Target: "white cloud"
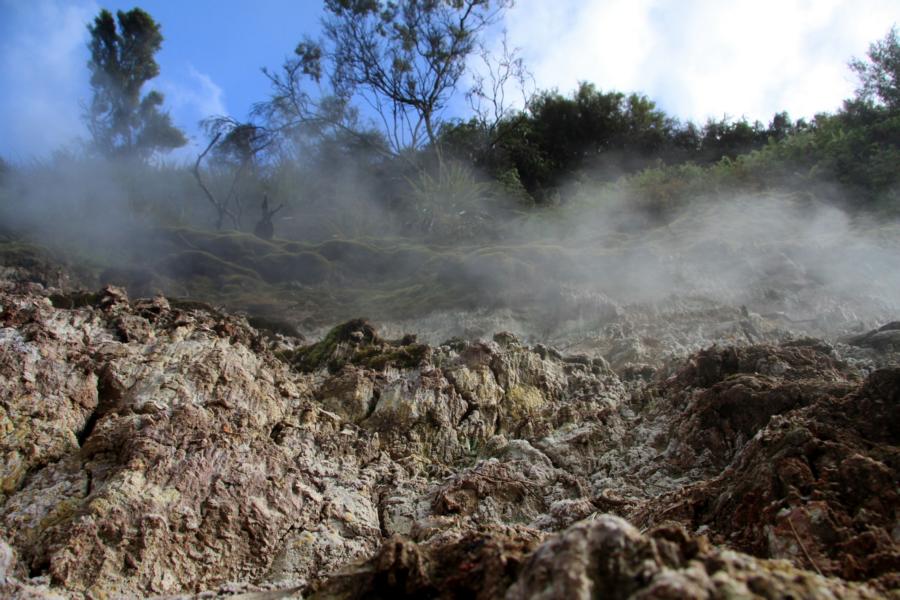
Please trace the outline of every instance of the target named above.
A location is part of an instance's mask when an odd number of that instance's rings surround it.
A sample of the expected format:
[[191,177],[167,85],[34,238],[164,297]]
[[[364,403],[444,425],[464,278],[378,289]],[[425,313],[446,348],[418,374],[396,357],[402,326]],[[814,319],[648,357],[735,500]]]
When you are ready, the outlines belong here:
[[180,116],[198,121],[212,115],[223,115],[227,113],[224,102],[224,90],[207,75],[199,71],[189,63],[177,80],[162,76],[158,82],[151,82],[150,86],[157,88],[164,93],[167,106]]
[[44,154],[50,149],[69,143],[85,132],[81,119],[80,103],[87,96],[87,24],[100,9],[93,2],[63,3],[46,0],[24,3],[3,0],[0,4],[6,34],[0,46],[0,89],[5,90],[0,99],[0,134],[4,138],[3,151],[10,158],[21,160]]
[[162,75],[159,79],[149,83],[148,89],[156,89],[163,93],[165,101],[162,109],[170,111],[173,123],[187,134],[189,141],[187,145],[168,154],[166,158],[177,161],[194,160],[198,153],[202,151],[206,144],[199,126],[200,121],[211,116],[227,115],[224,90],[207,75],[196,69],[193,65],[187,64],[184,68],[174,70],[175,76]]
[[768,121],[776,111],[786,109],[796,118],[834,109],[854,92],[854,80],[845,63],[853,56],[864,56],[869,43],[882,38],[893,22],[900,20],[900,12],[894,0],[738,0],[727,2],[716,0],[520,0],[505,19],[511,45],[521,47],[540,89],[556,87],[565,94],[574,89],[578,81],[591,81],[604,90],[643,91],[674,115],[701,121],[726,114]]

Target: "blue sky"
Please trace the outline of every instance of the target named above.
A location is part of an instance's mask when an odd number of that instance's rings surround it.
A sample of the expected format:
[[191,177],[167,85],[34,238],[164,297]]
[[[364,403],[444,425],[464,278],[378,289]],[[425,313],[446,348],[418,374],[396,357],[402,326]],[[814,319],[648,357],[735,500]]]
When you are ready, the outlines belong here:
[[[796,118],[834,109],[853,92],[855,81],[845,64],[853,56],[864,56],[869,43],[884,36],[892,24],[900,21],[900,2],[887,0],[519,0],[503,21],[512,46],[519,47],[540,89],[557,88],[566,93],[583,80],[595,82],[600,88],[645,92],[671,114],[699,121],[724,115],[768,121],[773,113],[786,108]],[[174,120],[192,136],[194,145],[180,152],[182,158],[190,156],[203,141],[196,122],[211,114],[227,113],[243,119],[254,102],[266,99],[269,89],[260,67],[277,68],[304,35],[317,35],[322,7],[318,0],[185,0],[179,1],[149,0],[138,3],[160,23],[166,41],[157,57],[162,73],[150,86],[163,92]],[[135,7],[135,2],[103,2],[96,0],[0,0],[0,156],[17,162],[44,156],[84,134],[78,103],[89,100],[86,26],[103,6],[113,11]]]
[[[79,103],[90,99],[86,26],[102,8],[126,11],[138,5],[160,22],[165,40],[157,58],[162,74],[147,85],[163,92],[174,121],[198,139],[197,121],[214,113],[245,117],[252,103],[265,99],[269,89],[261,67],[277,68],[305,34],[317,35],[322,4],[314,0],[261,0],[255,3],[232,0],[186,0],[181,2],[145,0],[140,3],[117,1],[0,0],[0,90],[0,155],[15,160],[27,160],[82,134]],[[35,136],[34,130],[50,129]]]

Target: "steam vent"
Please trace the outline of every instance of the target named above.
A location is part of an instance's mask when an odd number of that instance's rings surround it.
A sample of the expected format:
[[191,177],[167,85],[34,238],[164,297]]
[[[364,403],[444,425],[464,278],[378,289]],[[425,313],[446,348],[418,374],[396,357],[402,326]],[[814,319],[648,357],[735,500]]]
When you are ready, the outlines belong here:
[[900,599],[900,36],[896,2],[713,2],[590,0],[327,0],[320,2],[148,2],[146,7],[78,0],[0,1],[0,433],[0,600],[849,600]]

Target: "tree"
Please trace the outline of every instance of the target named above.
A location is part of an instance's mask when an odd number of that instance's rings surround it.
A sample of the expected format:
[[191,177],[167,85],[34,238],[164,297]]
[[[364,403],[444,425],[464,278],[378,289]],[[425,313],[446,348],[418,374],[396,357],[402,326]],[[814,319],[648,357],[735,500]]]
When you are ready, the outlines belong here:
[[511,3],[507,0],[405,0],[399,1],[347,0],[326,0],[326,10],[330,13],[324,23],[325,34],[331,43],[332,77],[336,88],[344,95],[358,93],[381,117],[390,141],[395,149],[418,148],[425,142],[434,144],[437,136],[437,118],[448,102],[465,70],[467,59],[477,49],[478,35],[494,22]]
[[[324,39],[320,41],[306,40],[297,46],[294,57],[285,63],[281,74],[268,74],[277,92],[267,106],[270,116],[293,115],[292,124],[315,124],[328,123],[345,130],[354,130],[358,112],[352,100],[361,100],[381,121],[381,127],[391,152],[397,154],[437,143],[440,115],[455,91],[466,68],[467,60],[477,49],[479,35],[499,18],[513,0],[325,0]],[[304,88],[304,78],[329,85],[324,101],[313,102]],[[377,138],[365,133],[377,144]]]
[[501,121],[513,116],[515,100],[510,100],[509,96],[516,94],[522,105],[527,106],[535,92],[533,75],[527,68],[518,48],[509,48],[507,34],[504,30],[501,40],[499,53],[495,54],[482,45],[478,54],[482,65],[471,72],[472,86],[466,93],[466,99],[474,115],[474,120],[489,134],[491,144],[496,143],[496,134]]
[[118,11],[115,20],[110,12],[104,9],[88,27],[91,37],[89,45],[91,56],[88,66],[91,73],[90,83],[93,93],[92,101],[85,111],[85,118],[96,149],[107,156],[116,156],[145,158],[156,151],[173,149],[185,145],[187,141],[183,133],[173,125],[169,113],[161,111],[164,95],[154,90],[141,97],[141,90],[144,84],[159,75],[159,67],[154,58],[163,41],[159,26],[150,15],[137,7],[127,12]]
[[532,138],[553,166],[556,181],[549,181],[544,184],[556,185],[574,171],[590,167],[596,174],[609,178],[617,177],[624,170],[634,170],[643,166],[671,143],[675,122],[644,95],[600,91],[592,84],[583,81],[571,97],[565,97],[555,91],[538,94],[528,106],[532,123]]
[[[249,122],[242,122],[227,116],[215,116],[204,120],[202,124],[211,137],[211,142],[197,160],[192,171],[204,194],[217,212],[216,228],[221,230],[225,217],[229,217],[234,227],[240,229],[245,206],[245,197],[262,196],[260,169],[260,160],[265,150],[274,143],[274,137],[264,128]],[[211,150],[213,158],[211,162],[214,171],[218,171],[221,179],[232,179],[227,192],[215,194],[203,181],[200,171],[200,165],[203,159]]]
[[719,120],[709,118],[703,129],[701,146],[698,158],[701,162],[714,163],[725,157],[733,159],[740,155],[762,147],[768,140],[769,133],[765,126],[759,121],[749,122],[745,117],[735,121],[726,116]]
[[900,109],[900,41],[898,37],[897,27],[893,26],[888,32],[883,40],[871,44],[867,54],[869,60],[853,59],[850,63],[851,69],[856,72],[860,79],[861,84],[857,91],[858,98],[865,101],[876,99],[882,103],[891,111]]
[[[302,42],[295,48],[295,56],[286,60],[280,71],[273,72],[264,68],[263,72],[270,81],[273,91],[269,100],[254,104],[251,114],[259,122],[253,126],[266,138],[266,151],[284,157],[298,159],[319,141],[351,138],[356,143],[379,154],[390,155],[387,143],[379,132],[365,129],[359,122],[357,110],[344,98],[337,96],[334,92],[320,85],[315,98],[307,89],[307,80],[311,79],[321,84],[321,74],[317,71],[310,71],[307,62],[311,60],[310,43]],[[227,129],[231,126],[221,118],[217,120]]]

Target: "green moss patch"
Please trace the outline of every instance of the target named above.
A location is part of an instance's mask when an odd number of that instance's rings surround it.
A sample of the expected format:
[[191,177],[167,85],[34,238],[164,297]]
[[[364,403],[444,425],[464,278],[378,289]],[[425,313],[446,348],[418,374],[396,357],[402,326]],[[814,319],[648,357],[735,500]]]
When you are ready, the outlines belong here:
[[298,349],[289,359],[294,367],[303,372],[314,372],[324,367],[334,374],[347,364],[355,365],[381,371],[389,367],[400,368],[416,368],[430,358],[430,349],[427,345],[416,343],[414,338],[409,336],[397,341],[382,340],[371,325],[363,319],[354,319],[332,329],[321,341]]
[[414,343],[407,345],[395,347],[379,348],[374,347],[358,351],[352,356],[350,362],[357,365],[364,366],[371,369],[381,371],[388,367],[401,368],[415,368],[422,364],[428,357],[430,350],[428,346],[423,344]]
[[259,279],[258,274],[249,269],[222,259],[208,252],[192,250],[169,255],[157,264],[157,269],[167,275],[181,279],[189,279],[197,277],[204,277],[217,280],[230,275],[242,275],[250,278]]
[[303,251],[295,253],[280,252],[268,254],[259,258],[254,261],[256,271],[267,281],[274,283],[282,281],[293,281],[305,284],[313,284],[323,282],[332,271],[332,265],[324,258],[317,253]]

